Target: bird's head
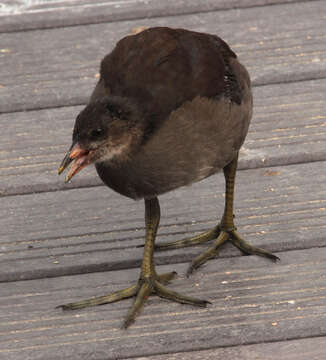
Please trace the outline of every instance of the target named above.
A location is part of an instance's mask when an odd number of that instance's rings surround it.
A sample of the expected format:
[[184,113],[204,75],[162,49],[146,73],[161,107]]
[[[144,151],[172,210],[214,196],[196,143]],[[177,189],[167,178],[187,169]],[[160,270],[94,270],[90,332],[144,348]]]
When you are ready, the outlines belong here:
[[76,119],[73,134],[71,147],[65,156],[57,172],[61,174],[68,166],[72,162],[74,162],[64,181],[69,181],[72,177],[86,166],[92,163],[101,162],[120,161],[127,158],[132,150],[134,150],[141,142],[144,132],[144,128],[143,117],[140,113],[137,104],[125,98],[114,96],[102,98],[93,103],[88,104],[79,114]]

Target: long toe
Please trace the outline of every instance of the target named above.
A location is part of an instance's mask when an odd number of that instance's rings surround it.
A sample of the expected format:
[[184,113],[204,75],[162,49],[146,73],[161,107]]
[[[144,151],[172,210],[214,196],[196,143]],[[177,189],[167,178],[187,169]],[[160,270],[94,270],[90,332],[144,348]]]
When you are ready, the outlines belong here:
[[187,304],[202,307],[206,307],[211,302],[204,300],[195,298],[180,294],[167,288],[162,285],[157,281],[156,281],[154,285],[157,295],[164,298],[177,302],[184,304]]
[[216,239],[219,235],[220,231],[219,224],[212,229],[190,238],[181,239],[174,242],[164,243],[159,243],[155,244],[155,250],[161,251],[186,247],[194,246],[205,243],[212,240]]
[[215,258],[218,254],[218,249],[214,246],[212,246],[212,247],[205,251],[195,258],[192,261],[189,266],[187,270],[186,276],[188,277],[198,268],[209,260]]
[[160,283],[165,284],[167,284],[177,276],[177,272],[173,271],[173,272],[166,273],[164,274],[158,275],[158,279]]
[[230,241],[238,248],[243,252],[246,254],[251,255],[255,255],[265,257],[275,262],[280,260],[280,258],[268,251],[264,249],[257,247],[255,247],[246,242],[234,229],[230,235]]
[[213,246],[208,249],[194,259],[193,260],[190,265],[187,271],[187,277],[188,277],[198,268],[209,260],[215,258],[218,254],[220,247],[228,240],[229,236],[228,232],[222,231],[221,231]]
[[237,231],[232,229],[233,230],[221,230],[221,231],[213,246],[208,249],[195,258],[191,263],[187,271],[186,275],[189,276],[197,269],[209,260],[215,258],[218,254],[220,247],[227,241],[229,241],[243,252],[250,255],[256,255],[264,257],[269,259],[275,262],[281,259],[277,256],[268,251],[251,245],[241,238]]
[[125,319],[123,323],[122,328],[126,329],[127,328],[134,322],[137,315],[140,311],[145,303],[150,294],[153,292],[153,288],[152,284],[148,282],[144,282],[140,287],[138,293],[132,306],[129,310]]
[[106,295],[98,297],[95,297],[77,302],[70,303],[62,305],[57,306],[56,308],[60,308],[64,310],[73,310],[80,309],[93,306],[102,305],[115,302],[124,299],[134,296],[137,293],[139,285],[137,284],[122,290]]

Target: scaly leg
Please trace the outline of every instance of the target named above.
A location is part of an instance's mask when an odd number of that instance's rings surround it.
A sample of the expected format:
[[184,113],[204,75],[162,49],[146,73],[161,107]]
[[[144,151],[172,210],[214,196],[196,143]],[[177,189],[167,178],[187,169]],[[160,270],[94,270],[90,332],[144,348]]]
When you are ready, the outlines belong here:
[[168,283],[176,274],[175,272],[159,275],[156,273],[153,256],[154,250],[154,244],[157,230],[160,218],[160,209],[158,199],[154,198],[155,199],[145,200],[145,213],[146,235],[144,251],[140,277],[136,284],[125,289],[103,296],[58,306],[64,310],[69,310],[78,309],[90,306],[101,305],[121,300],[127,298],[135,296],[135,300],[133,305],[130,309],[123,323],[123,328],[126,328],[135,321],[136,315],[139,313],[148,297],[153,293],[161,297],[181,303],[189,304],[204,307],[210,302],[182,295],[168,289],[162,285]]
[[225,189],[225,204],[224,213],[221,222],[211,230],[208,231],[188,239],[184,239],[170,243],[160,243],[155,246],[155,249],[160,250],[164,250],[177,248],[196,245],[206,242],[210,240],[216,239],[213,245],[207,250],[193,260],[186,274],[189,275],[208,260],[216,257],[221,246],[223,244],[228,240],[242,251],[247,254],[259,255],[275,261],[279,260],[279,258],[266,250],[253,246],[244,241],[237,232],[234,223],[233,207],[234,197],[235,176],[237,167],[238,156],[236,156],[231,163],[224,167],[223,172],[224,172],[226,188]]

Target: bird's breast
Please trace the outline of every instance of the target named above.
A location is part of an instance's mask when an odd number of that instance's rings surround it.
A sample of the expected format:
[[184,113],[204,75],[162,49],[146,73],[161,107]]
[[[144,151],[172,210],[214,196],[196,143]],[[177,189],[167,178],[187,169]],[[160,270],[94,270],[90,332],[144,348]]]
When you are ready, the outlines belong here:
[[212,99],[197,97],[193,100],[185,103],[171,114],[162,125],[135,153],[131,153],[128,158],[121,162],[113,162],[107,161],[96,165],[98,173],[105,184],[122,195],[136,199],[153,197],[163,193],[201,180],[217,172],[230,162],[236,154],[243,142],[248,129],[251,113],[251,105],[245,101],[240,105],[233,104],[227,99]]

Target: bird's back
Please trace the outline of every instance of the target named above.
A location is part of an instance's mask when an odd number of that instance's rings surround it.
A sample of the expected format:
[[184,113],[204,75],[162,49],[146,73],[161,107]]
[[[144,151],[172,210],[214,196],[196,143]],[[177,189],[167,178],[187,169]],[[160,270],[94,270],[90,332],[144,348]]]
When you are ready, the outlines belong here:
[[102,60],[101,67],[101,76],[104,86],[114,95],[120,95],[134,98],[142,104],[146,115],[154,119],[162,119],[188,100],[192,100],[195,96],[216,97],[224,93],[226,85],[225,81],[226,69],[225,64],[232,58],[237,58],[225,42],[216,36],[181,29],[159,28],[152,28],[135,35],[128,36],[119,41],[113,51]]
[[121,163],[101,163],[96,166],[100,176],[107,185],[123,195],[134,198],[151,197],[176,188],[202,179],[215,173],[233,159],[243,142],[247,133],[252,111],[252,101],[249,76],[246,70],[238,61],[234,53],[225,42],[216,36],[179,29],[153,28],[136,35],[126,37],[120,41],[112,52],[103,59],[101,66],[101,82],[110,94],[131,98],[140,104],[144,114],[148,118],[149,134],[137,153],[131,155],[128,161]]

